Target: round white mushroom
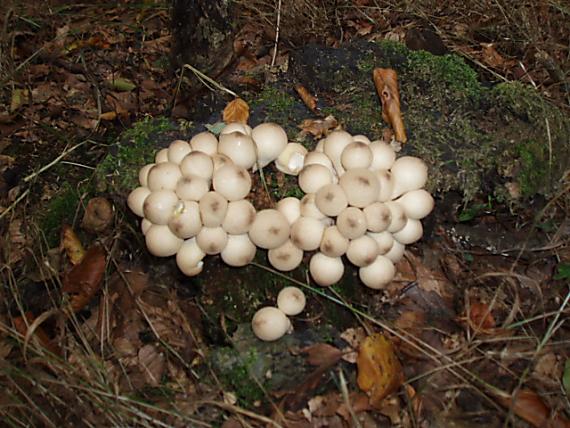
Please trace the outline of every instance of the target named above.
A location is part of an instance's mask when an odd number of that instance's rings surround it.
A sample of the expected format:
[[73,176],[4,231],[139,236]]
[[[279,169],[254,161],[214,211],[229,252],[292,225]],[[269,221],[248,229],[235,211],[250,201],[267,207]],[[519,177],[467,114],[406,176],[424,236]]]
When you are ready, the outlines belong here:
[[338,184],[329,184],[318,190],[315,195],[315,203],[320,212],[321,212],[327,216],[334,217],[338,216],[348,205],[348,199],[342,187]]
[[313,192],[305,195],[300,202],[300,213],[302,217],[310,217],[315,218],[321,220],[326,218],[325,214],[321,212],[318,208],[316,204],[316,196]]
[[145,240],[147,248],[152,255],[159,257],[168,257],[177,253],[183,242],[183,240],[179,238],[172,233],[167,225],[162,225],[152,224],[148,229],[145,235]]
[[317,249],[320,245],[325,227],[318,219],[307,217],[300,217],[291,227],[290,234],[291,240],[296,246],[305,251],[312,251]]
[[165,189],[170,190],[174,190],[180,178],[182,178],[182,174],[178,165],[171,162],[161,162],[163,163],[158,163],[150,169],[147,179],[148,186],[151,191]]
[[401,260],[404,255],[405,251],[405,245],[400,243],[396,240],[393,240],[393,244],[389,251],[385,254],[384,255],[385,257],[389,259],[394,263],[396,263]]
[[408,219],[405,225],[402,229],[397,232],[393,234],[394,239],[402,244],[407,245],[413,243],[417,241],[422,238],[423,232],[423,227],[421,221],[413,219]]
[[274,341],[280,338],[288,332],[291,327],[290,321],[284,313],[279,309],[275,307],[263,307],[254,314],[251,325],[255,336],[264,341]]
[[333,183],[333,175],[329,169],[322,165],[318,164],[311,164],[303,168],[299,174],[298,182],[299,186],[304,193],[316,193],[321,188],[329,184]]
[[213,162],[210,156],[200,151],[193,151],[185,156],[181,161],[180,165],[180,169],[183,176],[198,176],[207,180],[211,180],[214,168]]
[[394,180],[394,188],[392,194],[392,199],[394,199],[408,191],[417,190],[425,186],[428,175],[428,169],[426,164],[419,158],[410,156],[404,156],[397,159],[394,163],[391,169],[391,173]]
[[349,205],[360,208],[364,208],[377,200],[379,192],[379,183],[375,174],[367,169],[361,168],[356,168],[348,171],[339,178],[339,183],[347,197]]
[[434,208],[434,199],[427,191],[423,189],[409,191],[396,200],[403,208],[405,213],[408,218],[419,220],[427,216]]
[[218,147],[218,152],[224,154],[232,160],[234,164],[247,170],[251,168],[256,162],[257,158],[256,147],[254,142],[250,136],[235,132],[220,135]]
[[253,244],[246,233],[238,235],[228,235],[228,241],[226,246],[221,253],[221,257],[224,262],[230,266],[235,267],[240,267],[245,266],[253,260],[255,256],[257,247]]
[[170,190],[158,190],[150,193],[145,199],[143,205],[143,212],[145,217],[154,224],[161,225],[165,225],[169,222],[175,211],[179,201],[178,197],[174,191]]
[[155,162],[156,164],[161,163],[168,162],[168,148],[163,148],[156,153],[155,158]]
[[176,263],[180,270],[187,276],[194,276],[199,274],[203,268],[203,260],[206,255],[197,244],[196,238],[192,238],[184,241],[181,246],[176,255]]
[[151,168],[155,165],[157,165],[155,163],[151,163],[144,166],[140,169],[138,177],[140,185],[144,187],[148,187],[148,175]]
[[326,228],[323,235],[319,249],[323,254],[329,257],[339,257],[345,254],[348,248],[349,244],[349,240],[339,232],[338,228],[335,224]]
[[277,307],[284,313],[289,316],[293,316],[297,315],[303,311],[305,307],[306,303],[306,299],[305,295],[302,290],[296,287],[290,286],[282,289],[279,293],[277,297]]
[[296,176],[300,172],[304,165],[304,159],[307,153],[307,149],[299,143],[288,143],[275,162],[276,168],[283,173]]
[[227,233],[237,235],[247,233],[256,217],[256,211],[252,204],[247,200],[241,199],[242,200],[232,201],[228,205],[226,215],[222,223],[222,227]]
[[389,231],[384,231],[379,233],[371,232],[367,232],[367,235],[374,239],[378,246],[378,255],[384,255],[389,252],[393,245],[394,241],[393,235]]
[[199,151],[204,153],[210,156],[214,156],[217,152],[218,140],[216,136],[210,132],[204,131],[193,136],[189,143],[193,151]]
[[342,259],[339,257],[329,257],[321,253],[316,253],[311,258],[309,265],[309,270],[312,278],[317,284],[324,287],[333,285],[341,279],[344,272],[344,265]]
[[343,151],[352,141],[352,136],[348,132],[341,130],[337,130],[330,133],[326,138],[324,142],[323,149],[324,153],[328,156],[332,163],[338,175],[340,176],[344,173],[344,169],[341,163],[341,156]]
[[369,147],[372,152],[373,158],[369,169],[376,170],[387,170],[391,168],[396,158],[396,154],[393,148],[388,144],[382,141],[378,140],[370,143]]
[[384,204],[390,211],[391,215],[391,219],[390,224],[387,229],[389,233],[395,233],[402,229],[405,226],[408,219],[405,214],[402,206],[398,203],[394,201],[388,201]]
[[228,205],[227,200],[219,193],[214,191],[210,191],[201,198],[199,202],[199,210],[203,225],[207,227],[216,227],[221,225],[226,216]]
[[213,255],[221,253],[226,246],[228,241],[228,234],[220,227],[215,227],[211,228],[207,227],[203,227],[197,235],[196,240],[198,245],[205,253],[209,255]]
[[378,201],[382,202],[386,202],[392,200],[392,194],[394,186],[394,181],[391,174],[388,170],[376,170],[376,176],[379,182],[380,189],[378,196]]
[[246,169],[235,164],[227,164],[216,170],[213,176],[213,188],[228,200],[233,201],[239,200],[245,198],[251,190],[251,177]]
[[183,140],[175,140],[169,145],[167,154],[168,158],[168,161],[179,165],[183,158],[192,151],[191,147],[190,147],[189,143]]
[[168,224],[169,227],[174,234],[180,238],[185,239],[194,237],[202,229],[202,224],[198,202],[192,201],[179,201],[174,213]]
[[382,289],[391,282],[395,275],[396,271],[394,264],[389,258],[379,255],[372,264],[365,267],[361,267],[359,270],[359,277],[366,286],[373,289]]
[[285,216],[275,209],[266,209],[257,212],[256,217],[252,224],[248,233],[250,238],[254,244],[261,248],[270,249],[278,247],[284,243],[289,238],[290,228],[289,224]]
[[133,191],[131,191],[127,199],[127,204],[133,213],[140,217],[144,216],[143,208],[145,199],[150,195],[151,191],[146,187],[136,187]]
[[350,241],[346,254],[349,261],[356,266],[361,267],[367,266],[374,262],[379,252],[377,243],[371,236],[364,235],[356,239]]
[[288,138],[284,129],[280,126],[274,123],[263,123],[253,128],[251,136],[257,148],[257,167],[262,168],[277,159],[281,153],[285,150],[288,142]]
[[387,229],[391,222],[391,211],[384,203],[380,202],[374,202],[363,209],[366,218],[367,226],[368,230],[372,232],[381,232]]
[[330,173],[336,174],[332,163],[328,156],[322,152],[313,151],[308,153],[305,157],[303,166],[305,167],[310,165],[317,164],[324,166],[332,172]]
[[349,239],[355,239],[363,235],[367,229],[366,219],[363,211],[355,207],[348,207],[341,212],[337,218],[336,224],[339,231],[342,235]]
[[209,190],[209,182],[205,179],[201,177],[190,175],[191,176],[182,177],[178,182],[176,186],[175,191],[177,195],[180,199],[185,200],[199,201]]
[[291,226],[301,215],[301,202],[298,198],[292,197],[286,197],[278,202],[276,206],[277,210],[283,214],[287,219]]
[[223,135],[232,133],[237,132],[246,135],[251,136],[252,132],[252,128],[249,125],[237,122],[232,122],[230,123],[229,123],[221,130],[220,135]]
[[373,156],[372,152],[366,143],[360,142],[352,142],[346,146],[341,155],[341,163],[343,167],[347,170],[359,168],[369,168],[372,162]]
[[303,258],[303,250],[294,245],[289,238],[285,243],[278,247],[268,250],[268,259],[271,265],[276,269],[280,271],[287,272],[293,270],[299,266]]

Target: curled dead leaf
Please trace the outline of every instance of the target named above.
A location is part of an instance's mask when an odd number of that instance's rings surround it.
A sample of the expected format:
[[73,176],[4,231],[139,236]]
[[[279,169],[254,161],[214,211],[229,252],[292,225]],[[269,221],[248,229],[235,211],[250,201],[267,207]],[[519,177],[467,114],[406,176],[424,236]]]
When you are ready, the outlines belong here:
[[[56,355],[61,355],[61,349],[51,340],[46,332],[40,324],[32,331],[32,337],[36,339],[39,344],[52,353]],[[13,319],[13,325],[17,332],[21,334],[24,338],[28,336],[30,328],[36,319],[31,312],[27,312],[22,316],[20,316]]]
[[106,256],[104,249],[96,244],[90,248],[85,254],[81,262],[74,266],[64,277],[62,291],[70,295],[70,303],[71,309],[75,312],[79,311],[88,304],[95,295],[99,289],[105,272]]
[[62,226],[61,239],[61,245],[65,251],[70,261],[74,265],[76,265],[81,262],[81,261],[85,255],[85,251],[80,240],[71,226],[67,225]]
[[110,226],[113,220],[113,207],[107,199],[102,197],[95,197],[90,199],[86,207],[81,226],[89,232],[96,233],[101,232]]
[[297,93],[300,97],[306,106],[313,112],[317,111],[316,110],[317,105],[317,101],[316,97],[311,94],[306,87],[300,84],[295,85],[295,89]]
[[249,106],[244,100],[240,98],[236,98],[227,104],[223,111],[223,121],[226,123],[236,122],[246,124],[249,118]]
[[299,127],[305,135],[310,134],[317,138],[321,138],[327,135],[331,131],[338,127],[338,122],[334,116],[330,115],[323,119],[304,119]]
[[470,304],[469,313],[467,319],[469,325],[474,331],[481,332],[487,332],[493,329],[496,325],[495,321],[490,308],[487,304],[479,302],[474,302]]
[[505,407],[510,408],[519,417],[535,427],[540,428],[548,427],[549,428],[570,428],[570,421],[560,414],[551,415],[551,410],[537,393],[529,389],[521,389],[516,396],[497,396],[499,403]]
[[396,141],[403,143],[407,141],[403,120],[401,115],[400,104],[399,90],[397,78],[397,74],[393,69],[375,68],[373,71],[373,78],[376,89],[382,105],[382,117],[385,122],[391,125],[394,131]]

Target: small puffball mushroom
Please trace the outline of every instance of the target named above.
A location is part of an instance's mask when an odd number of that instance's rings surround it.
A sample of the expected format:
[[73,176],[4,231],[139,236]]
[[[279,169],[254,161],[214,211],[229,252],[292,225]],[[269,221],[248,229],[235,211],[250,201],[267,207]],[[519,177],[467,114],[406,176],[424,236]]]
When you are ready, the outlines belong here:
[[228,202],[226,215],[222,223],[222,228],[229,234],[237,235],[247,233],[256,217],[256,210],[248,200],[242,199],[241,200]]
[[341,163],[343,167],[347,170],[358,168],[367,168],[371,165],[373,156],[372,152],[366,143],[360,142],[352,142],[346,146],[341,155]]
[[405,226],[408,219],[405,214],[402,206],[394,201],[385,201],[385,206],[389,208],[391,215],[391,220],[390,224],[386,230],[391,233],[395,233],[401,230]]
[[227,164],[215,171],[212,183],[214,189],[229,201],[236,201],[245,198],[251,190],[251,176],[245,168],[232,163],[233,164]]
[[180,199],[185,200],[199,201],[209,190],[209,182],[204,178],[192,175],[188,175],[190,176],[183,177],[179,180],[176,186],[175,191],[177,195]]
[[266,209],[257,212],[256,217],[252,224],[248,233],[250,238],[254,244],[261,248],[270,249],[278,247],[284,243],[289,238],[290,228],[289,224],[285,216],[275,209]]
[[229,133],[237,132],[246,135],[251,136],[252,132],[252,128],[249,125],[237,122],[231,122],[224,127],[220,133],[220,135],[231,134]]
[[144,218],[141,221],[141,230],[143,234],[144,235],[145,235],[152,224],[148,219]]
[[339,257],[329,257],[321,253],[316,253],[311,258],[309,265],[309,270],[312,278],[317,284],[324,287],[332,285],[339,281],[341,279],[344,272],[344,265],[342,259]]
[[352,141],[355,142],[360,142],[364,143],[368,145],[371,143],[370,139],[364,135],[360,134],[352,136]]
[[393,148],[388,144],[382,141],[378,140],[370,143],[369,147],[372,152],[373,156],[372,162],[370,166],[370,170],[387,170],[391,168],[396,158],[396,154]]
[[333,175],[329,169],[322,165],[317,164],[313,164],[303,168],[299,174],[298,182],[299,186],[304,193],[316,193],[320,188],[333,182]]
[[316,146],[315,147],[314,151],[324,153],[324,143],[326,139],[327,138],[322,138],[324,139],[319,140]]
[[309,193],[302,198],[300,202],[300,213],[302,217],[310,217],[315,218],[321,220],[326,218],[325,214],[320,211],[316,205],[316,195],[313,193]]
[[192,151],[192,149],[189,143],[183,140],[175,140],[169,145],[167,154],[168,158],[168,161],[179,165],[183,158]]
[[156,153],[155,158],[155,162],[156,164],[166,162],[168,162],[168,148],[163,148]]
[[326,228],[323,235],[319,249],[323,254],[329,257],[339,257],[345,254],[349,246],[349,240],[340,233],[336,225],[333,225]]
[[140,217],[144,216],[143,208],[145,199],[150,195],[151,191],[146,187],[136,187],[133,191],[131,191],[127,199],[127,204],[133,213]]
[[330,184],[325,186],[324,186],[315,193],[315,203],[320,212],[331,217],[337,217],[348,205],[347,197],[342,187],[338,184]]
[[183,240],[179,238],[172,233],[167,225],[162,225],[152,224],[148,229],[145,235],[145,240],[147,248],[152,255],[159,257],[168,257],[177,253],[183,242]]
[[384,255],[385,257],[389,259],[394,263],[396,263],[401,260],[404,254],[405,250],[405,245],[400,243],[396,240],[393,240],[393,244],[389,251],[385,254]]
[[284,313],[279,309],[275,307],[263,307],[254,314],[252,321],[252,329],[256,337],[264,341],[274,341],[280,338],[288,332],[291,327],[290,321]]
[[254,142],[250,136],[235,132],[220,135],[218,147],[218,152],[225,155],[231,159],[235,165],[239,166],[247,170],[251,168],[256,163],[257,157],[256,147]]
[[171,231],[180,238],[185,239],[193,237],[198,234],[202,227],[202,223],[200,215],[200,211],[198,203],[194,201],[179,201],[174,213],[168,224]]
[[179,201],[178,197],[174,191],[170,190],[158,190],[150,193],[145,199],[143,205],[143,212],[145,217],[154,224],[161,225],[165,225],[169,222],[175,211]]
[[394,186],[394,181],[391,174],[388,170],[376,170],[376,176],[379,182],[380,189],[378,196],[378,201],[382,202],[386,202],[392,200],[392,194]]
[[410,156],[404,156],[397,159],[394,163],[391,169],[391,173],[394,180],[394,187],[392,195],[392,199],[394,199],[406,192],[420,189],[426,185],[428,174],[428,169],[426,164],[419,158]]
[[140,169],[138,177],[140,185],[146,187],[148,187],[148,174],[150,170],[155,164],[156,163],[151,163],[146,165]]
[[227,164],[233,164],[233,162],[230,158],[225,155],[220,153],[217,153],[211,156],[211,157],[214,167],[214,172],[215,172],[219,169]]
[[277,297],[277,307],[284,313],[289,316],[293,316],[297,315],[303,311],[305,307],[306,303],[306,299],[305,295],[302,290],[296,287],[290,286],[282,289],[279,293]]
[[235,267],[240,267],[245,266],[251,262],[254,258],[256,253],[256,246],[252,243],[247,234],[241,234],[239,235],[228,235],[228,241],[226,246],[221,253],[221,257],[224,262],[230,266]]
[[425,217],[433,210],[434,204],[434,199],[427,191],[423,189],[410,191],[401,196],[397,201],[403,208],[405,215],[409,218],[418,220]]
[[364,235],[356,239],[350,241],[346,254],[349,261],[356,266],[361,267],[367,266],[374,262],[378,254],[378,246],[376,242],[371,236]]
[[294,245],[305,251],[309,251],[316,250],[320,245],[325,227],[318,219],[307,217],[301,217],[291,226],[290,237]]
[[316,151],[312,151],[307,154],[304,159],[304,167],[315,164],[319,164],[328,168],[332,173],[336,174],[333,166],[331,161],[325,153]]
[[183,176],[198,176],[208,180],[212,178],[214,167],[213,162],[210,156],[200,151],[193,151],[185,156],[180,163],[180,169]]
[[288,138],[284,129],[280,126],[274,123],[264,123],[252,128],[251,136],[257,148],[257,167],[262,168],[277,159],[281,153],[285,150],[288,142]]
[[336,171],[339,176],[345,171],[341,164],[341,155],[346,146],[348,146],[352,141],[352,136],[347,132],[342,130],[338,130],[332,132],[326,137],[323,148],[324,153],[328,156],[332,163]]
[[363,211],[355,207],[348,207],[341,212],[337,218],[337,222],[336,222],[339,232],[348,239],[356,239],[363,235],[367,229],[366,219]]
[[203,259],[206,255],[200,248],[197,243],[196,238],[192,238],[184,241],[176,255],[176,263],[180,270],[187,276],[194,276],[199,274],[203,268]]
[[363,209],[366,218],[367,226],[368,230],[372,232],[381,232],[387,229],[391,222],[391,211],[384,203],[380,202],[374,202]]
[[207,227],[216,227],[221,225],[226,215],[228,207],[228,202],[222,195],[214,191],[210,191],[201,198],[199,202],[199,210],[203,225]]
[[307,153],[307,149],[299,143],[288,143],[275,162],[276,168],[283,173],[296,176],[300,172],[304,165],[304,159]]
[[356,168],[348,171],[339,178],[339,183],[347,197],[349,205],[360,208],[364,208],[377,200],[379,192],[379,182],[374,173],[364,168]]
[[368,232],[367,235],[374,239],[378,246],[378,255],[384,255],[389,252],[393,245],[394,241],[393,235],[389,231],[385,231],[378,233],[372,232]]
[[213,134],[209,132],[205,131],[197,134],[191,138],[190,143],[191,149],[194,151],[199,151],[204,153],[210,156],[214,156],[217,152],[218,141],[217,137]]
[[405,225],[402,229],[397,232],[393,234],[394,239],[402,244],[407,245],[413,243],[417,241],[422,237],[423,233],[423,229],[421,221],[413,219],[408,219]]
[[301,215],[301,201],[294,197],[286,197],[278,202],[276,206],[277,210],[283,214],[287,219],[291,226]]
[[366,286],[373,289],[381,289],[390,283],[396,274],[396,270],[394,264],[391,260],[384,256],[379,255],[372,264],[365,267],[361,267],[359,270],[359,277]]
[[161,162],[163,163],[158,163],[150,169],[147,179],[148,186],[151,191],[159,190],[163,189],[174,190],[180,178],[182,178],[182,174],[178,165],[171,162]]
[[221,253],[226,246],[228,241],[228,234],[220,227],[215,227],[211,228],[207,227],[203,227],[197,235],[196,240],[198,245],[205,253],[209,255],[213,255]]
[[285,243],[278,247],[268,250],[268,258],[271,265],[276,269],[280,271],[287,272],[295,269],[301,264],[303,257],[303,250],[294,245],[289,238]]

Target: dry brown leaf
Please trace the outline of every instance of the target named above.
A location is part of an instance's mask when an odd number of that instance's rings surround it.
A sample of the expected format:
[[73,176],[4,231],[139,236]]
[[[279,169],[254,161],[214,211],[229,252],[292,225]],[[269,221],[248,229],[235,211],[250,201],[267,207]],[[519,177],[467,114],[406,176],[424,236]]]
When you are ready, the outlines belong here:
[[399,91],[397,77],[397,73],[392,69],[377,68],[373,70],[373,78],[376,89],[382,105],[382,117],[386,123],[390,124],[394,131],[396,141],[403,143],[407,141],[403,120],[401,115]]
[[[61,355],[61,351],[59,347],[51,340],[41,325],[40,325],[33,330],[32,336],[36,338],[39,344],[55,355]],[[22,316],[16,317],[13,321],[14,327],[21,335],[25,337],[28,333],[28,328],[32,325],[35,320],[35,318],[31,312],[27,312]]]
[[223,112],[223,122],[228,123],[236,122],[246,124],[249,118],[249,106],[244,100],[240,98],[236,98],[227,104]]
[[325,136],[332,130],[338,127],[338,123],[334,116],[330,115],[324,119],[305,119],[299,126],[303,133],[312,135],[316,138],[321,138]]
[[313,112],[317,111],[316,110],[317,105],[317,101],[316,97],[311,94],[306,87],[300,84],[295,85],[295,89],[297,93],[300,97],[306,106]]
[[140,369],[144,373],[146,382],[152,386],[156,386],[160,385],[161,380],[166,368],[165,357],[153,344],[147,344],[140,349],[138,353],[138,361]]
[[85,255],[85,251],[80,240],[70,225],[64,225],[62,229],[61,236],[61,246],[65,251],[70,261],[74,266],[81,262]]
[[469,325],[474,331],[481,332],[487,332],[495,328],[496,323],[490,309],[489,305],[479,302],[474,302],[470,304],[468,317],[467,322],[468,320]]
[[88,250],[81,262],[74,266],[64,277],[62,292],[70,294],[70,303],[71,309],[75,312],[79,311],[88,304],[95,295],[99,289],[105,272],[106,256],[104,249],[96,244]]
[[357,381],[359,388],[369,395],[371,405],[376,408],[381,408],[383,399],[398,389],[403,381],[403,374],[401,365],[395,354],[392,342],[385,336],[381,334],[373,334],[365,339],[361,344],[357,361],[358,373]]
[[529,389],[521,389],[515,397],[498,397],[499,403],[505,407],[512,408],[513,412],[519,417],[537,428],[570,428],[570,421],[560,414],[555,415],[551,415],[551,410],[537,393]]
[[81,224],[82,228],[92,233],[96,233],[101,232],[111,225],[113,221],[113,207],[109,201],[102,197],[97,197],[90,199],[86,207],[83,219]]
[[494,68],[501,68],[504,66],[505,62],[504,58],[497,52],[495,48],[493,43],[481,43],[482,49],[482,59],[484,63]]
[[307,354],[307,362],[312,365],[317,366],[332,366],[338,362],[342,356],[342,351],[335,347],[324,343],[318,343],[302,349],[300,351]]

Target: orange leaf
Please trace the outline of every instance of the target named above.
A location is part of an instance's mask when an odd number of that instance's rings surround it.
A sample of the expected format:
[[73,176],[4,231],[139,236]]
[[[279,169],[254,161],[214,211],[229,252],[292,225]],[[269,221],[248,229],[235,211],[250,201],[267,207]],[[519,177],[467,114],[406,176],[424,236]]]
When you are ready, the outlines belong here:
[[382,334],[375,334],[366,338],[361,344],[357,360],[358,374],[357,380],[358,386],[370,396],[370,402],[373,407],[380,408],[382,400],[390,394],[394,392],[399,388],[403,381],[403,374],[401,365],[395,354],[393,346],[390,340]]
[[493,329],[496,325],[494,318],[492,314],[488,305],[484,303],[475,302],[470,305],[470,308],[468,318],[469,326],[475,331],[488,330]]
[[382,116],[385,122],[391,125],[394,131],[396,141],[404,143],[408,140],[406,135],[400,108],[400,101],[398,84],[396,72],[392,69],[377,68],[373,70],[373,78],[376,89],[382,105]]
[[508,397],[497,396],[500,404],[508,408],[512,408],[513,412],[519,417],[535,427],[540,428],[548,427],[549,428],[566,428],[570,427],[570,421],[561,415],[556,415],[551,418],[551,411],[538,394],[531,390],[527,389],[521,389],[515,397]]
[[236,98],[227,104],[223,112],[223,121],[226,123],[236,122],[246,124],[248,120],[249,116],[249,106],[245,101],[240,98]]
[[64,278],[62,292],[70,294],[70,301],[71,309],[75,312],[79,311],[89,303],[99,289],[102,281],[105,270],[106,257],[104,249],[96,244],[88,250],[81,262],[73,267]]
[[295,89],[298,94],[304,103],[312,112],[316,112],[317,102],[316,97],[313,96],[307,89],[307,88],[300,84],[295,85]]
[[337,120],[331,115],[322,120],[323,119],[305,119],[298,127],[306,134],[311,134],[316,138],[320,138],[327,135],[331,130],[335,129],[338,125]]
[[82,245],[80,240],[77,236],[73,229],[68,225],[64,225],[62,229],[61,238],[61,244],[65,251],[70,261],[74,265],[76,265],[81,262],[81,261],[85,255],[85,251]]

